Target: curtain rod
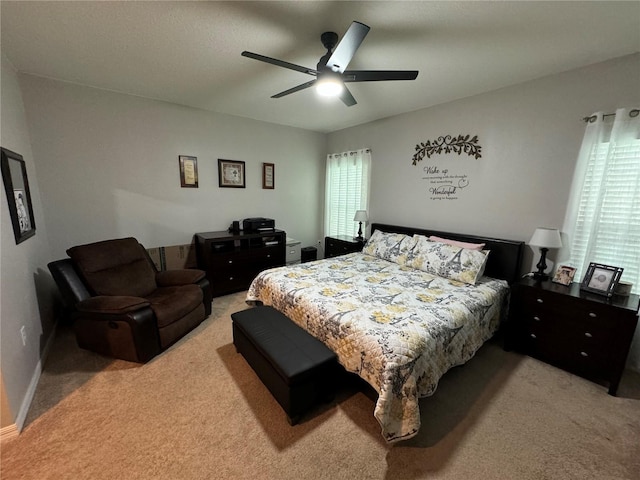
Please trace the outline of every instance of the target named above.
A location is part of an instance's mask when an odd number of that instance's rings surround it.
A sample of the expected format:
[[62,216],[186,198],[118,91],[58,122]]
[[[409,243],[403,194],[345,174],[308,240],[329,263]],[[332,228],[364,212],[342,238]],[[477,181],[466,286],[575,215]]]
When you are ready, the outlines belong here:
[[[594,115],[590,116],[584,117],[581,119],[585,122],[592,123],[596,121],[597,119],[597,115]],[[629,116],[633,118],[639,115],[640,114],[640,110],[638,109],[633,109],[629,111]],[[615,113],[611,113],[607,114],[604,114],[603,117],[615,116],[617,114]]]

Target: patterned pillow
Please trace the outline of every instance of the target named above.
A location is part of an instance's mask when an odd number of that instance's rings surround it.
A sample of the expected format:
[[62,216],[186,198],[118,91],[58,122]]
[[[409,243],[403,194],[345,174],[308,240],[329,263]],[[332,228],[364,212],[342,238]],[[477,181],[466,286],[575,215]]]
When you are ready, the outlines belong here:
[[482,251],[473,250],[443,243],[430,241],[426,236],[414,235],[414,247],[407,253],[406,266],[417,269],[445,278],[469,284],[475,284],[479,278],[483,275],[489,252],[488,250]]
[[375,230],[363,249],[362,253],[377,257],[402,265],[406,264],[407,253],[409,249],[413,245],[414,241],[412,237],[404,234],[394,233],[387,233]]

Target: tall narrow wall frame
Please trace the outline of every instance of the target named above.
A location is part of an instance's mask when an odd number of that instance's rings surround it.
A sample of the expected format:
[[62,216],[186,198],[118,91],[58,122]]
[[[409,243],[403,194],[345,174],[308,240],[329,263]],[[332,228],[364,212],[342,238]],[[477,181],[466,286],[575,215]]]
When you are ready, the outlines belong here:
[[1,170],[16,244],[18,244],[35,235],[35,223],[26,168],[26,165],[21,155],[5,148],[1,148]]

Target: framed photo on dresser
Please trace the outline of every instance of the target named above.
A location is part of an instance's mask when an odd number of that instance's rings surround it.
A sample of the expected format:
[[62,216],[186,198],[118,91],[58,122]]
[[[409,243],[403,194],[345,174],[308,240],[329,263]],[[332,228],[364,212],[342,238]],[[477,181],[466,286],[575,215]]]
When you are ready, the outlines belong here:
[[584,277],[581,287],[582,290],[610,297],[613,295],[614,290],[618,283],[623,272],[623,268],[612,266],[591,262]]
[[574,276],[575,276],[576,268],[570,266],[562,265],[558,267],[552,280],[554,283],[558,283],[563,285],[568,286],[572,283]]

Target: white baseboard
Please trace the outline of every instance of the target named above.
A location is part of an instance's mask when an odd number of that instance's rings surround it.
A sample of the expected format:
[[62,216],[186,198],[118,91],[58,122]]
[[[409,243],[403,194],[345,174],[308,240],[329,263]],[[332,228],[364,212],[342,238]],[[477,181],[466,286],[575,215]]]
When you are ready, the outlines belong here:
[[6,439],[13,438],[18,435],[23,429],[27,414],[33,399],[41,374],[43,366],[55,339],[57,328],[57,322],[53,327],[50,335],[46,343],[39,360],[34,370],[32,377],[13,425],[6,426],[0,429],[0,440],[3,441]]

